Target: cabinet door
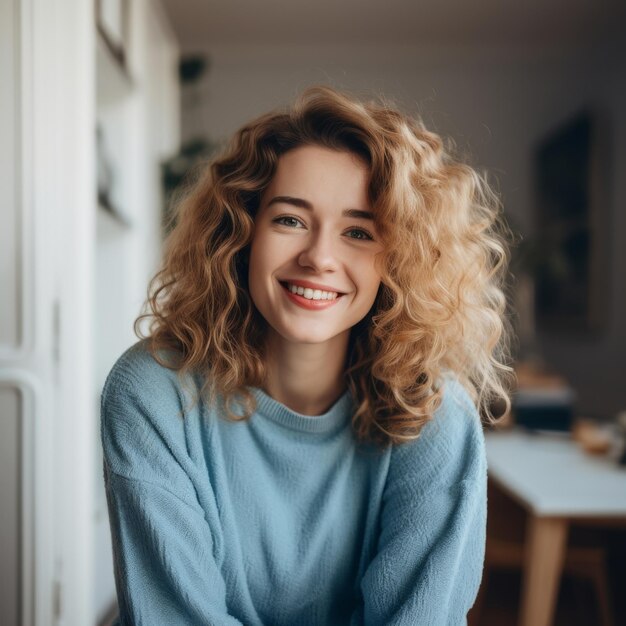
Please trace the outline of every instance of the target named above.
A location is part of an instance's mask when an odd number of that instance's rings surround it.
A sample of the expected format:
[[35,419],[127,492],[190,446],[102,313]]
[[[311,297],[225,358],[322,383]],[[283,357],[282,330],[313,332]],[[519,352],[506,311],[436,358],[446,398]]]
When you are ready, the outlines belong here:
[[[49,193],[40,204],[38,217],[35,198],[41,184],[35,168],[36,143],[47,140],[34,133],[34,97],[36,65],[33,53],[35,3],[31,0],[7,0],[0,3],[0,180],[0,621],[3,626],[34,626],[54,624],[59,588],[54,563],[54,488],[53,455],[56,396],[56,343],[59,308],[55,303],[49,250],[53,239],[49,222],[58,217],[50,208]],[[53,128],[48,110],[48,114],[46,127]]]
[[23,168],[22,102],[23,98],[20,49],[22,19],[19,2],[0,2],[0,177],[0,556],[0,624],[14,626],[33,623],[34,587],[34,570],[32,566],[34,525],[33,520],[34,488],[32,473],[34,409],[39,399],[37,377],[33,372],[33,327],[27,311],[32,265],[27,257],[29,231],[25,227],[29,217],[24,213]]

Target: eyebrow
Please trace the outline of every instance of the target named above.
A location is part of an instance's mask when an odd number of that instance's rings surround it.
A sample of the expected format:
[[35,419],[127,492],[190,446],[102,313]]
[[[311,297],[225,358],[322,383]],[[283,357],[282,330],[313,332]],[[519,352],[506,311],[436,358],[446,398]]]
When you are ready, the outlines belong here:
[[[313,210],[313,205],[308,201],[304,199],[288,196],[275,196],[267,205],[268,207],[273,204],[278,203],[284,203],[308,210]],[[374,220],[374,214],[371,212],[358,209],[346,209],[342,211],[342,215],[346,217]]]

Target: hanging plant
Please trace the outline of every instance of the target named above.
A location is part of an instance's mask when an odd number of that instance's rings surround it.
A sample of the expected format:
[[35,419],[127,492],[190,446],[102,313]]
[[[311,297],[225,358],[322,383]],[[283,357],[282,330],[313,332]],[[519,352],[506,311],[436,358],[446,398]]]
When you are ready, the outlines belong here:
[[[207,137],[200,135],[183,143],[178,153],[172,156],[161,163],[161,178],[164,204],[163,215],[163,232],[165,237],[175,225],[172,203],[175,197],[175,193],[183,184],[197,169],[200,164],[207,162],[219,146]],[[197,84],[209,66],[207,57],[195,55],[182,58],[179,64],[179,78],[182,89],[188,89],[190,85]],[[200,92],[196,98],[195,107],[202,107],[202,96]],[[182,115],[191,113],[183,108]]]

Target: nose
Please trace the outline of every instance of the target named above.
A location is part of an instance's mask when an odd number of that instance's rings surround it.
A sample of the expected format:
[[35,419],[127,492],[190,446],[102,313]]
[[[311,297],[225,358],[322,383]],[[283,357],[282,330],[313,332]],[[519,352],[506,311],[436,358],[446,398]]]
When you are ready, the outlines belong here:
[[337,269],[336,247],[333,243],[330,234],[326,234],[321,231],[319,231],[310,235],[306,240],[305,245],[298,258],[299,265],[303,267],[308,267],[319,273],[323,272],[334,271]]

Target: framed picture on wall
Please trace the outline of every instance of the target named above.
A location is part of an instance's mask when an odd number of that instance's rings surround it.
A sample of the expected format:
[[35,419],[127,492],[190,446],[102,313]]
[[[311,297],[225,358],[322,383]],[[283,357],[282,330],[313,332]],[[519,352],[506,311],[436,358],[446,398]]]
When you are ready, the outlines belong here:
[[608,136],[599,114],[586,109],[547,135],[537,146],[534,157],[535,203],[535,227],[538,255],[535,261],[535,316],[538,330],[563,331],[599,331],[604,327],[608,298],[608,243],[609,239],[606,178],[608,155],[604,139]]
[[115,58],[122,67],[126,67],[127,61],[127,56],[129,28],[129,21],[130,13],[129,0],[96,0],[95,10],[97,27],[100,34]]

